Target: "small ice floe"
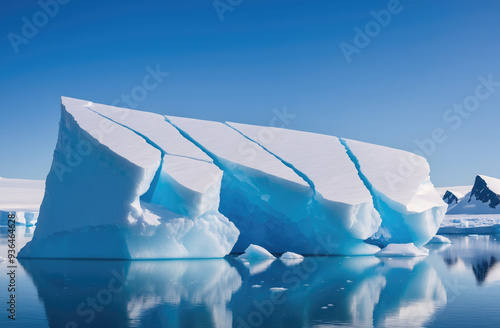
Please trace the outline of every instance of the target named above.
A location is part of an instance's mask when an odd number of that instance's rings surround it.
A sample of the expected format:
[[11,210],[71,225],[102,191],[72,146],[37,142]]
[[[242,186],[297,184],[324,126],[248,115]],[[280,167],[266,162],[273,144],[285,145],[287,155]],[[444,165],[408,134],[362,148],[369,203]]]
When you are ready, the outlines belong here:
[[430,244],[451,244],[452,242],[446,237],[440,235],[436,235],[427,243]]
[[264,248],[260,246],[251,244],[245,251],[245,253],[237,257],[250,271],[250,275],[255,275],[266,271],[275,259],[273,255]]
[[320,308],[322,309],[328,309],[328,307],[327,306],[323,306],[323,307]]
[[275,259],[275,257],[268,251],[264,248],[260,246],[251,244],[252,245],[249,245],[245,251],[245,253],[237,257],[237,258],[241,260],[260,259]]
[[285,252],[280,258],[280,259],[284,264],[288,266],[292,266],[300,264],[304,260],[304,256],[291,252]]
[[261,288],[262,286],[257,284],[255,285],[250,286],[253,288]]
[[328,307],[333,307],[333,304],[328,304]]
[[279,287],[273,287],[269,289],[271,290],[270,291],[274,293],[281,292],[283,292],[287,290],[287,288]]
[[281,259],[291,260],[304,259],[304,256],[291,252],[287,252],[283,254],[282,255],[280,258]]
[[302,285],[305,287],[309,287],[311,285],[307,284]]
[[404,244],[390,244],[374,255],[380,257],[406,257],[427,256],[430,251],[424,248],[420,248],[416,247],[413,243],[408,243]]

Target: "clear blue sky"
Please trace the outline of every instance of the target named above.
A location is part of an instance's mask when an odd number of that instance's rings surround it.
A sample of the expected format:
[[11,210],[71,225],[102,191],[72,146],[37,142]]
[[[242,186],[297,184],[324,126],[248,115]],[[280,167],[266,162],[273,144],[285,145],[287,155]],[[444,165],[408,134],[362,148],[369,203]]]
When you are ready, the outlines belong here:
[[[500,152],[497,148],[500,130],[500,86],[486,100],[480,100],[477,109],[454,130],[451,113],[447,123],[442,115],[456,103],[461,104],[467,96],[472,104],[479,77],[491,74],[494,81],[500,81],[500,1],[458,1],[402,0],[388,23],[377,31],[371,11],[387,10],[389,1],[371,1],[221,0],[222,22],[212,1],[68,0],[46,24],[38,1],[3,1],[0,16],[0,177],[44,179],[49,170],[57,137],[60,95],[69,96],[109,104],[142,83],[148,65],[171,73],[158,87],[150,91],[136,108],[164,114],[263,125],[269,124],[274,108],[280,110],[284,107],[297,117],[290,121],[289,128],[335,135],[412,151],[418,149],[414,141],[430,138],[434,129],[442,128],[448,137],[428,156],[432,179],[436,186],[471,184],[478,173],[500,178]],[[348,64],[340,46],[342,42],[353,45],[357,26],[363,31],[367,25],[373,28],[369,44],[352,55]],[[35,17],[40,27],[33,37],[23,25]],[[10,40],[13,34],[25,38],[22,44],[17,38],[17,54]]]

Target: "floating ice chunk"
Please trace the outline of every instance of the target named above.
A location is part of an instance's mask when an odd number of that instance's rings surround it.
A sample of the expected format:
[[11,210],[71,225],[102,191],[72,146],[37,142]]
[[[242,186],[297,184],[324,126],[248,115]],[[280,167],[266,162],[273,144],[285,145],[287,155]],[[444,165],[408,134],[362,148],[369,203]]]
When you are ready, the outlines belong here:
[[304,258],[302,255],[291,252],[285,252],[280,258],[280,259],[284,264],[288,266],[292,266],[297,265],[303,262]]
[[430,244],[451,244],[452,242],[446,237],[440,235],[436,235],[427,243]]
[[348,153],[357,166],[360,176],[371,193],[374,200],[375,207],[383,219],[379,231],[372,237],[382,244],[386,245],[390,243],[413,243],[419,247],[424,245],[435,235],[446,212],[447,206],[438,194],[430,180],[429,174],[430,170],[427,162],[424,158],[408,152],[381,146],[345,139],[341,139]]
[[282,254],[280,258],[281,259],[287,260],[291,260],[304,259],[304,256],[291,252],[287,252],[283,254]]
[[264,248],[260,246],[251,244],[252,245],[249,245],[245,251],[245,253],[237,257],[241,260],[260,259],[275,259],[275,257],[268,251]]
[[260,285],[255,284],[257,285],[253,285],[250,287],[255,288],[259,288],[263,287]]
[[406,257],[427,256],[430,252],[424,248],[420,248],[416,247],[413,243],[408,243],[404,244],[390,244],[383,249],[374,255],[381,257]]
[[270,291],[274,293],[283,292],[288,290],[287,288],[279,287],[274,287],[270,288]]

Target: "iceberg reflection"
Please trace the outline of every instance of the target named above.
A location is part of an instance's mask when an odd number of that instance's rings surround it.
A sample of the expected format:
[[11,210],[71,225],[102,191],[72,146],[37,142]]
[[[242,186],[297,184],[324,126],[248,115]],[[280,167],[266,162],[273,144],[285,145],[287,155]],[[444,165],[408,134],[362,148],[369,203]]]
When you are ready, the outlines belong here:
[[121,261],[22,260],[22,264],[33,279],[45,308],[50,327],[270,327],[314,327],[338,325],[356,327],[423,327],[447,301],[446,292],[436,272],[426,260],[413,258],[383,259],[368,257],[307,257],[300,263],[290,266],[280,261],[272,261],[264,265],[248,266],[232,257],[221,260]]
[[500,235],[463,235],[453,237],[454,246],[440,253],[448,268],[453,272],[458,272],[471,269],[478,285],[500,282]]

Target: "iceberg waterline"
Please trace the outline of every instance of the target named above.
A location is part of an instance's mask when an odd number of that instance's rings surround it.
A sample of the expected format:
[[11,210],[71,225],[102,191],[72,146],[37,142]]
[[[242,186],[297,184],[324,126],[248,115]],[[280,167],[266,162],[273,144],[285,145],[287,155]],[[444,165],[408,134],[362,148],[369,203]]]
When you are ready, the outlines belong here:
[[[85,258],[121,258],[125,259],[222,257],[231,252],[242,252],[251,244],[259,244],[272,253],[359,255],[376,253],[380,248],[366,243],[366,239],[377,239],[381,245],[395,241],[396,231],[405,236],[402,242],[426,243],[435,233],[444,215],[425,206],[411,209],[413,224],[400,224],[391,230],[391,222],[379,208],[392,201],[390,195],[373,200],[375,195],[369,178],[359,170],[366,164],[355,161],[345,140],[336,137],[283,129],[187,119],[112,107],[63,97],[59,137],[51,170],[47,178],[47,191],[40,212],[39,226],[32,241],[20,252],[20,257]],[[86,156],[61,179],[60,165],[83,141],[92,144],[92,153]],[[413,184],[423,184],[430,188],[407,191],[415,197],[424,194],[430,200],[436,192],[424,174],[414,179]],[[260,132],[269,129],[277,137],[259,141]],[[94,134],[104,123],[111,127],[107,133]],[[378,233],[381,223],[392,237]],[[437,222],[435,230],[428,222]]]

